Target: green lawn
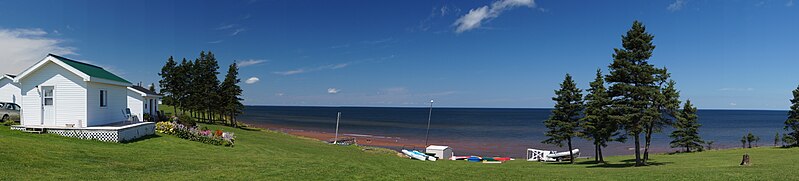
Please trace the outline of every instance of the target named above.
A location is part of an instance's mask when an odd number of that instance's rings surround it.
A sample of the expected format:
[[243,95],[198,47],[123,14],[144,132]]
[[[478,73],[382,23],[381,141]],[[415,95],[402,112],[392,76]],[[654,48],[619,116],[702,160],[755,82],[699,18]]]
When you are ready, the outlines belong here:
[[[737,149],[686,154],[664,155],[654,155],[655,166],[630,167],[628,163],[631,156],[621,156],[609,157],[610,164],[603,166],[581,162],[577,164],[543,163],[517,160],[501,164],[486,164],[461,161],[448,161],[426,162],[397,157],[393,153],[382,151],[363,151],[360,147],[328,145],[317,141],[269,131],[249,131],[227,127],[209,126],[213,129],[219,128],[235,132],[238,140],[235,147],[222,147],[184,140],[168,135],[162,135],[126,144],[110,143],[69,138],[46,134],[32,134],[13,131],[4,126],[0,126],[0,163],[3,167],[0,172],[0,180],[63,179],[140,180],[186,180],[209,179],[242,180],[438,180],[565,180],[578,179],[627,180],[672,179],[689,180],[779,180],[799,178],[793,171],[799,168],[799,149],[764,148],[748,149]],[[752,157],[753,166],[746,167],[738,166],[742,153],[749,153]]]

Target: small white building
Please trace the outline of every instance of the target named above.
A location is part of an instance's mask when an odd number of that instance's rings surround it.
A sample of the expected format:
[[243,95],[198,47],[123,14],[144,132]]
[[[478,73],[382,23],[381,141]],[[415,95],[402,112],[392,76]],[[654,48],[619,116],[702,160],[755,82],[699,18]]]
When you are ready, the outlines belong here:
[[155,92],[140,86],[136,85],[127,88],[127,104],[131,111],[131,114],[137,116],[140,120],[144,120],[144,114],[150,114],[151,118],[156,116],[158,111],[158,105],[160,100],[163,96]]
[[21,102],[21,95],[19,85],[16,83],[14,83],[14,79],[16,76],[8,74],[7,74],[0,76],[0,102],[4,102],[20,104],[17,102]]
[[431,145],[427,147],[425,151],[426,153],[435,154],[434,156],[439,159],[448,160],[453,156],[453,154],[452,149],[448,146],[441,146],[435,145]]
[[43,59],[19,74],[13,81],[20,86],[22,107],[21,124],[25,126],[29,125],[59,127],[73,127],[77,128],[104,125],[126,121],[123,112],[127,107],[127,87],[132,86],[130,82],[98,66],[72,60],[55,55],[50,54]]

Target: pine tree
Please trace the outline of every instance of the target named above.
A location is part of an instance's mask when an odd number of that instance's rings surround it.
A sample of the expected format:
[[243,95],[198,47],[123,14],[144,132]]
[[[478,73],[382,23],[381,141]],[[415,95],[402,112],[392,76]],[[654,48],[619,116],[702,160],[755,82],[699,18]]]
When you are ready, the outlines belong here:
[[774,142],[774,147],[777,147],[780,141],[780,135],[778,131],[775,135]]
[[173,57],[170,56],[165,64],[162,68],[159,74],[162,78],[158,81],[161,87],[161,93],[166,95],[163,98],[163,102],[168,105],[172,105],[174,109],[175,113],[177,113],[177,98],[175,94],[175,81],[176,83],[175,77],[178,73],[175,72],[177,68],[176,62],[174,61]]
[[664,127],[672,125],[677,116],[680,107],[679,94],[675,87],[676,82],[673,80],[667,80],[670,76],[665,68],[660,70],[660,74],[657,76],[660,83],[658,87],[662,87],[655,96],[653,101],[654,105],[647,113],[652,116],[647,116],[644,122],[645,126],[645,144],[643,160],[648,162],[649,158],[649,149],[651,144],[652,134],[661,132]]
[[[580,113],[583,109],[583,105],[581,91],[576,85],[569,74],[567,74],[563,82],[560,86],[560,89],[555,91],[556,96],[551,99],[556,102],[555,107],[549,119],[544,121],[545,126],[549,129],[546,134],[549,138],[545,140],[541,143],[552,144],[561,147],[565,141],[572,156],[572,138],[578,135],[580,123]],[[574,163],[574,158],[570,159],[570,163]]]
[[626,34],[622,36],[622,42],[623,48],[618,48],[614,49],[613,60],[609,67],[611,74],[606,77],[606,81],[610,84],[609,92],[614,101],[612,107],[614,114],[619,120],[623,120],[622,124],[624,129],[628,135],[634,137],[635,149],[635,166],[641,166],[646,164],[641,160],[640,143],[640,135],[644,129],[644,123],[645,119],[650,119],[658,111],[652,108],[654,96],[658,94],[657,77],[663,71],[648,63],[648,59],[650,58],[655,47],[652,43],[654,36],[646,32],[646,29],[641,22],[635,21],[630,29]]
[[698,123],[697,109],[691,104],[689,99],[684,105],[683,109],[677,114],[677,121],[675,125],[674,124],[675,130],[671,133],[670,137],[674,139],[670,144],[672,148],[685,148],[685,152],[697,151],[701,151],[704,141],[701,140],[698,129],[702,125]]
[[618,130],[619,127],[616,121],[610,118],[609,108],[611,101],[604,84],[605,84],[600,68],[596,73],[596,77],[594,81],[590,83],[590,88],[588,89],[588,93],[585,97],[585,116],[581,122],[581,136],[592,141],[595,147],[595,161],[602,163],[604,162],[602,151],[602,147],[607,147],[607,142],[614,141],[618,141],[623,140],[623,137],[619,137]]
[[180,64],[176,67],[174,79],[176,81],[172,83],[174,88],[173,93],[177,103],[176,107],[179,107],[181,110],[181,114],[185,114],[185,112],[188,108],[189,95],[192,90],[189,86],[191,82],[191,69],[193,65],[191,61],[190,61],[185,58],[183,58]]
[[748,148],[752,148],[752,142],[760,141],[759,140],[760,138],[758,136],[754,135],[750,132],[748,134],[744,136],[745,141],[748,143]]
[[742,144],[742,148],[746,148],[747,138],[747,137],[748,136],[744,135],[741,140],[740,140]]
[[156,92],[156,89],[154,83],[150,83],[152,84],[148,86],[150,91],[155,92]]
[[221,99],[224,103],[224,109],[223,115],[230,116],[230,124],[237,127],[237,122],[235,119],[236,116],[242,113],[244,107],[242,103],[241,104],[242,99],[240,97],[243,91],[237,84],[241,81],[238,77],[238,68],[236,62],[230,65],[224,80],[220,86],[220,94]]
[[789,146],[796,146],[796,140],[799,140],[799,87],[796,87],[798,88],[792,91],[793,97],[790,101],[792,105],[790,107],[787,120],[784,122],[785,126],[784,125],[784,130],[788,131],[787,136],[789,136],[792,138],[789,140],[794,140],[794,142],[793,143],[788,145]]

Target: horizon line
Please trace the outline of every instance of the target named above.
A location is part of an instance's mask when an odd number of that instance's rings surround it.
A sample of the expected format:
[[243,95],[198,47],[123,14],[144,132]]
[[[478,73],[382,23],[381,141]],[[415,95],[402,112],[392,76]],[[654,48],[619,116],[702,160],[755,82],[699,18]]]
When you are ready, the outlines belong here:
[[[337,106],[333,105],[294,105],[256,104],[253,104],[244,106],[252,106],[275,107],[363,107],[386,108],[430,108],[427,106],[391,106],[369,105],[341,105]],[[467,106],[438,106],[440,107],[433,106],[433,108],[472,108],[495,109],[554,109],[551,107],[489,107]],[[699,110],[729,110],[752,111],[789,111],[789,109],[778,109],[756,108],[696,108]]]

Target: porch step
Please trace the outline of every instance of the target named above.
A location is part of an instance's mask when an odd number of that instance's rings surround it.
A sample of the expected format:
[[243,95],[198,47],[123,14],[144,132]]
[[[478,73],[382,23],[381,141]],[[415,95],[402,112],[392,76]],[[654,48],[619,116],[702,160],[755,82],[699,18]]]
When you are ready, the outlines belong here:
[[21,131],[24,132],[29,133],[33,133],[40,134],[44,132],[44,129],[42,128],[24,128],[26,129]]

